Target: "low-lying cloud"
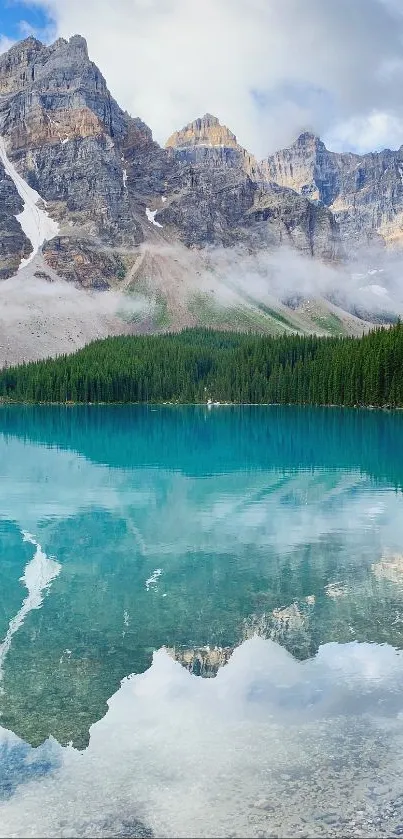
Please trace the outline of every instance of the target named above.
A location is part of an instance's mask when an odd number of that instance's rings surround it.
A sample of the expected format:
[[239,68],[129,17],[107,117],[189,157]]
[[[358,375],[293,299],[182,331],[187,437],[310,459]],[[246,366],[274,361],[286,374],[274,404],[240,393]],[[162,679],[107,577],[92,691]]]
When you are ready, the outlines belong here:
[[[143,245],[147,252],[147,289],[141,281],[137,293],[135,279],[129,294],[116,290],[94,291],[84,290],[60,279],[50,282],[35,276],[35,266],[29,266],[14,277],[0,283],[0,366],[71,352],[98,338],[151,328],[159,299],[168,297],[173,327],[195,322],[192,314],[198,296],[203,295],[215,306],[230,309],[269,307],[282,311],[285,305],[295,311],[296,318],[305,317],[306,304],[319,304],[323,308],[335,306],[340,317],[355,315],[360,320],[349,318],[351,327],[357,335],[368,328],[368,322],[390,322],[403,314],[403,262],[400,254],[374,248],[340,265],[324,264],[289,248],[263,249],[252,254],[242,247],[194,249],[177,243],[160,246]],[[178,323],[175,319],[175,306],[182,311]]]
[[20,274],[0,283],[0,366],[71,352],[98,338],[130,331],[130,324],[133,319],[143,319],[152,312],[152,303],[141,295],[131,298],[114,291],[98,292],[84,291],[62,280],[51,282],[34,277],[29,268]]
[[243,301],[260,303],[281,302],[294,307],[302,300],[323,298],[362,318],[371,320],[371,316],[398,316],[403,314],[403,260],[401,255],[375,246],[338,265],[325,264],[290,248],[263,249],[255,253],[249,253],[241,247],[229,248],[211,248],[197,253],[197,264],[192,254],[180,245],[162,249],[160,253],[186,265],[192,290],[214,295],[216,302],[223,306],[237,306]]

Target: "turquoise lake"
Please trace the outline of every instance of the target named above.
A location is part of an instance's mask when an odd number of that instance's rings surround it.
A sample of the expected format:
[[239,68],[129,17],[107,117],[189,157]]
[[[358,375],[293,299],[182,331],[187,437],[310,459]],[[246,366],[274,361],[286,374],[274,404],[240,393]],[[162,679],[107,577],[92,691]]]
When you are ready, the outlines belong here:
[[155,406],[21,407],[0,405],[0,836],[157,836],[164,837],[403,836],[403,413],[395,412],[255,406]]

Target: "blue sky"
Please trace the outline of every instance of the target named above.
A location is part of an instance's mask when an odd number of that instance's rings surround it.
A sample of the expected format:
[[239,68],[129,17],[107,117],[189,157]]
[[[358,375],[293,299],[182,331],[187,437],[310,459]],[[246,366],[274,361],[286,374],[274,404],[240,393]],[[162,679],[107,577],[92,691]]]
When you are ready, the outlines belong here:
[[30,33],[30,29],[40,38],[42,33],[52,22],[44,11],[36,6],[16,0],[0,0],[0,34],[11,39],[19,39],[25,37]]

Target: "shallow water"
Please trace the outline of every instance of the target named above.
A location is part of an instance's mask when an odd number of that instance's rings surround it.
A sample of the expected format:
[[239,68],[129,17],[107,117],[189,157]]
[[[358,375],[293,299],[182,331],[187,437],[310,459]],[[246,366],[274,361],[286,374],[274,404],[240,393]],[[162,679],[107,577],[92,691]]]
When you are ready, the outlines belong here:
[[[403,698],[403,433],[403,415],[351,410],[265,407],[2,407],[0,416],[0,836],[170,836],[403,835]],[[189,672],[163,650],[165,645],[194,672],[214,676],[218,663],[228,661],[215,678],[203,679]]]

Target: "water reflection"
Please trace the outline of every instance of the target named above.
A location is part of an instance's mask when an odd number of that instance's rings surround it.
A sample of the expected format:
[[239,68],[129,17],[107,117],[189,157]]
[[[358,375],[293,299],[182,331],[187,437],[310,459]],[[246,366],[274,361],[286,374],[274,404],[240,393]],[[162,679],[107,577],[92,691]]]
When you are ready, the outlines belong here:
[[260,837],[265,836],[399,836],[403,817],[402,721],[403,655],[387,646],[363,644],[326,644],[314,659],[300,663],[275,643],[255,638],[238,647],[214,680],[192,676],[163,651],[156,653],[150,670],[126,680],[110,701],[107,715],[92,727],[89,747],[82,753],[49,742],[46,772],[35,751],[31,749],[32,766],[38,766],[40,781],[27,778],[2,805],[0,835],[49,837],[78,836]]
[[315,655],[321,643],[360,640],[403,647],[403,616],[402,415],[377,412],[284,408],[225,408],[209,412],[202,408],[91,407],[87,408],[20,408],[3,406],[0,411],[0,637],[4,640],[30,591],[21,579],[34,560],[36,547],[23,539],[27,530],[38,543],[48,568],[60,569],[40,590],[42,602],[26,610],[2,656],[1,724],[36,747],[51,734],[62,744],[86,747],[90,726],[106,714],[107,701],[127,674],[144,672],[151,664],[153,651],[165,645],[192,668],[193,649],[223,647],[223,654],[203,653],[210,676],[216,670],[215,660],[227,660],[233,647],[256,632],[279,642],[300,660]]

